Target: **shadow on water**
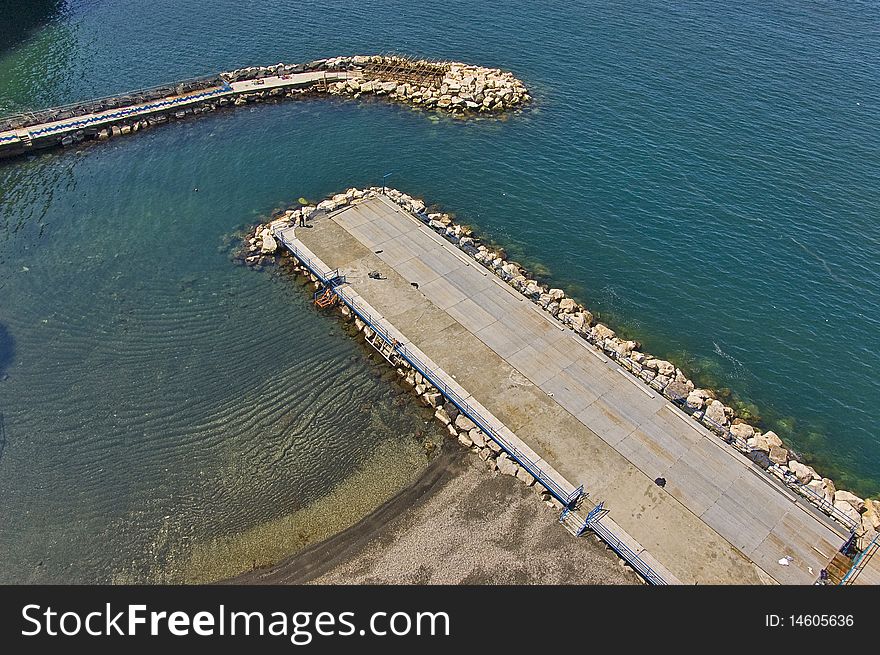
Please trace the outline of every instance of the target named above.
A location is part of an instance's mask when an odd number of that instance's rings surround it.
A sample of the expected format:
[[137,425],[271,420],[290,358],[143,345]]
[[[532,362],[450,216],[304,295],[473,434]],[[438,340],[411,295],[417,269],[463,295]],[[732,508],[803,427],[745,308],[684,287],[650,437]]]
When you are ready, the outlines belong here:
[[0,0],[0,54],[13,48],[30,37],[39,28],[57,16],[64,5],[66,0],[28,0],[24,3],[20,0]]

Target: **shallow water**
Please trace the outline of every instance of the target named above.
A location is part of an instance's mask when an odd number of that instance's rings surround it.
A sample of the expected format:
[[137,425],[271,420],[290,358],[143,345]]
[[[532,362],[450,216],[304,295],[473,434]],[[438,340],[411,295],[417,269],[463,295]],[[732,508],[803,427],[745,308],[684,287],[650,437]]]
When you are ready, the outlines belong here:
[[222,247],[228,234],[302,195],[314,199],[348,186],[374,184],[391,171],[390,184],[452,210],[612,323],[713,385],[730,388],[826,475],[863,493],[880,491],[880,446],[871,410],[880,396],[880,223],[880,142],[878,8],[874,3],[818,3],[788,8],[757,2],[662,3],[636,8],[613,3],[406,3],[389,1],[258,4],[126,0],[122,2],[72,2],[47,24],[0,53],[0,110],[11,111],[79,100],[230,68],[353,53],[399,51],[510,68],[534,90],[535,106],[510,120],[463,123],[385,105],[323,101],[251,107],[151,130],[136,137],[0,166],[0,378],[0,405],[8,435],[0,463],[0,544],[8,554],[0,568],[3,580],[159,579],[178,567],[145,554],[161,541],[178,562],[205,550],[186,545],[249,533],[323,498],[390,442],[399,444],[398,465],[413,475],[420,413],[394,407],[391,392],[334,322],[315,315],[302,292],[283,280],[233,267]]

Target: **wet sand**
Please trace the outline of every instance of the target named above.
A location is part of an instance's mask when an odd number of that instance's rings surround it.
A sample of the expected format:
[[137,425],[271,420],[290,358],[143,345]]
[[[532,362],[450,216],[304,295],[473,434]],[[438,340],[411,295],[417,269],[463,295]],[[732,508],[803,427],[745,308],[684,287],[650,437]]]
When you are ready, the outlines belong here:
[[514,478],[492,472],[474,455],[457,448],[457,444],[447,443],[443,451],[427,468],[421,478],[352,527],[273,566],[251,571],[224,582],[236,584],[641,584],[639,576],[621,565],[617,556],[591,535],[575,539],[558,524],[558,511],[545,505],[534,490]]

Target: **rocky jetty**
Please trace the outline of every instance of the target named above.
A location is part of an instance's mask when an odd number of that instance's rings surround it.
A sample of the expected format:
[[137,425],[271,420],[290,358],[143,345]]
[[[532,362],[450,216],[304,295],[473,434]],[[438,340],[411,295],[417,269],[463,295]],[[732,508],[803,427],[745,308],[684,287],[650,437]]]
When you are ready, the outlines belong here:
[[222,73],[220,77],[231,82],[317,71],[346,74],[346,80],[314,85],[308,89],[312,92],[351,97],[375,96],[410,105],[454,114],[499,113],[522,107],[532,99],[523,83],[508,71],[449,61],[441,62],[397,56],[369,55],[358,55],[318,60],[303,64],[280,64],[264,67],[251,67]]
[[[775,432],[762,430],[737,414],[736,409],[721,402],[713,390],[700,388],[675,364],[646,353],[637,341],[621,338],[608,326],[596,321],[594,314],[562,290],[544,284],[517,263],[507,259],[503,250],[487,245],[466,226],[455,222],[450,214],[429,209],[424,201],[392,188],[385,188],[384,194],[544,310],[603,354],[615,360],[646,386],[672,401],[692,418],[808,500],[819,509],[856,533],[858,545],[864,548],[880,530],[880,500],[863,499],[835,486],[834,482],[802,462]],[[534,479],[452,404],[445,401],[442,394],[404,361],[397,368],[397,375],[428,405],[435,408],[434,417],[445,425],[451,437],[478,455],[490,469],[518,478],[532,486]],[[298,206],[279,213],[271,222],[256,227],[246,246],[244,256],[246,263],[260,266],[266,264],[268,253],[274,257],[277,245],[271,235],[275,228],[311,219],[383,193],[383,188],[372,187],[365,189],[351,188],[313,205]],[[365,333],[372,330],[343,306],[339,309],[347,320],[353,320],[357,329]],[[542,496],[549,504],[559,504],[543,489]],[[306,268],[293,264],[297,272],[308,274]],[[311,280],[318,289],[321,284],[312,276]]]
[[[84,141],[101,141],[223,108],[317,96],[376,97],[428,110],[463,116],[496,115],[519,108],[532,100],[525,85],[510,72],[457,62],[441,62],[395,56],[361,55],[318,60],[306,63],[243,68],[113,97],[0,118],[0,158],[17,156],[45,148],[76,145]],[[55,121],[62,121],[61,125],[46,126]],[[234,84],[250,81],[254,84]]]
[[[354,75],[348,79],[328,85],[328,93],[336,95],[350,95],[354,97],[370,94],[421,107],[456,114],[483,113],[499,113],[520,107],[531,100],[524,84],[510,72],[455,62],[438,63],[400,58],[376,57],[353,57],[328,60],[325,65],[334,69],[344,67]],[[434,73],[419,74],[421,66]]]

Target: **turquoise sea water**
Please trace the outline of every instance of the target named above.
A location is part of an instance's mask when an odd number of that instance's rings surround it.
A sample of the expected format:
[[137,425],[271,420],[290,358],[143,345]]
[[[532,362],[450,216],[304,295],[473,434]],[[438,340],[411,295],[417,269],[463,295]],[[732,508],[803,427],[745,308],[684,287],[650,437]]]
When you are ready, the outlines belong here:
[[233,267],[222,249],[224,236],[298,197],[318,198],[347,186],[375,184],[389,171],[389,183],[454,211],[555,284],[568,288],[603,318],[713,386],[728,388],[824,473],[863,494],[880,491],[880,443],[873,410],[880,398],[880,93],[880,8],[873,2],[768,5],[764,2],[542,3],[393,2],[241,2],[73,1],[0,52],[0,111],[8,112],[69,102],[247,65],[303,61],[323,56],[395,51],[509,68],[533,88],[535,105],[509,120],[462,123],[383,104],[329,101],[246,107],[85,149],[0,165],[0,379],[6,442],[0,461],[0,580],[157,579],[179,560],[154,554],[157,542],[184,559],[190,543],[239,534],[310,504],[382,452],[399,485],[418,470],[418,411],[403,409],[335,324],[311,312],[303,295],[286,281]]

